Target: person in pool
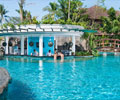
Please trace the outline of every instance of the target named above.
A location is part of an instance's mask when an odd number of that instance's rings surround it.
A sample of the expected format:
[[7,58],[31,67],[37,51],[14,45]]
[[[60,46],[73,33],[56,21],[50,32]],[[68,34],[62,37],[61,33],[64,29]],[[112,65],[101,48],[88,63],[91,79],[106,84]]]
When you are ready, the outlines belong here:
[[56,49],[54,55],[54,60],[56,60],[58,55]]
[[57,53],[56,49],[54,55],[54,60],[56,60],[59,55],[61,58],[61,60],[64,60],[64,54],[62,52],[58,53]]
[[61,52],[60,51],[59,56],[60,56],[63,61],[64,59],[64,54]]

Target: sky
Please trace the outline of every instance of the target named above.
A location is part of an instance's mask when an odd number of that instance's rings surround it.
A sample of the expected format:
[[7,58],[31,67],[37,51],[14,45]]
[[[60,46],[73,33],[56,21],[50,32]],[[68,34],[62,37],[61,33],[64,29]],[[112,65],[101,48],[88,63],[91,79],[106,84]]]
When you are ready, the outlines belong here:
[[[48,13],[47,11],[43,11],[43,8],[49,5],[50,2],[57,2],[57,0],[26,0],[26,3],[24,8],[29,11],[31,12],[32,16],[37,16],[38,20],[42,20],[41,19],[44,15]],[[6,7],[4,8],[7,9],[9,11],[7,15],[10,16],[19,16],[19,14],[14,10],[19,9],[18,2],[20,0],[0,0],[0,4],[2,4]],[[107,7],[108,10],[110,7],[113,7],[117,10],[119,10],[120,6],[120,0],[106,0],[105,2],[105,6]],[[87,7],[88,8],[92,6],[97,4],[97,0],[84,0],[83,3],[84,3],[83,7]]]

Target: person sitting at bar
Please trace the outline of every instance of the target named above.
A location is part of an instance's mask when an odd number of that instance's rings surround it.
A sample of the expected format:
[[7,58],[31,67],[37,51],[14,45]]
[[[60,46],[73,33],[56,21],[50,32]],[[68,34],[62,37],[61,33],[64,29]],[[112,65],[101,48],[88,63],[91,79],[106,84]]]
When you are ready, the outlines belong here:
[[31,54],[34,56],[38,56],[38,52],[34,49],[34,52]]
[[51,50],[49,50],[49,53],[48,51],[47,56],[52,56]]

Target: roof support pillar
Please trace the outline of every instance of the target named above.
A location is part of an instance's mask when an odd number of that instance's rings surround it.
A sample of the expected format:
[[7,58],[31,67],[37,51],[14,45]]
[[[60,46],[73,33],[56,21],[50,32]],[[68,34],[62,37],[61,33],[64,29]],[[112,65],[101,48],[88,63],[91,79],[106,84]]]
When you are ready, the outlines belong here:
[[57,39],[55,35],[54,37],[55,45],[55,49],[57,49]]
[[21,36],[21,55],[24,55],[24,36]]
[[72,44],[73,42],[72,51],[75,55],[75,36],[72,36]]
[[29,51],[28,47],[29,43],[28,45],[28,37],[30,36],[27,36],[27,52],[26,52],[28,56],[28,49]]
[[39,39],[39,56],[43,56],[43,36],[40,36]]
[[5,39],[6,45],[5,50],[5,54],[8,54],[8,45],[9,37],[6,36]]

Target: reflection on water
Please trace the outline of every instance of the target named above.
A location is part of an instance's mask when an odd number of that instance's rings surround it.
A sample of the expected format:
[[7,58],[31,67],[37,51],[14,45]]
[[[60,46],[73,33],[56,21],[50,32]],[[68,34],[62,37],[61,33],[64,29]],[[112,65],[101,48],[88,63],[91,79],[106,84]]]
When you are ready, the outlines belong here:
[[120,52],[100,52],[99,54],[102,56],[120,56]]
[[7,59],[6,57],[6,61],[7,67],[9,64],[8,57]]
[[30,87],[26,84],[20,81],[16,80],[12,80],[12,84],[10,84],[8,92],[9,91],[10,91],[8,97],[10,98],[7,100],[35,100],[35,96],[36,97],[34,93],[32,91]]
[[8,93],[9,93],[8,100],[89,100],[104,100],[120,100],[120,89],[119,90],[120,84],[120,57],[116,56],[107,56],[105,57],[102,56],[98,57],[84,58],[76,57],[78,58],[69,57],[65,58],[64,62],[61,62],[61,59],[56,60],[56,64],[53,58],[42,58],[22,57],[5,57],[6,60],[1,60],[0,65],[7,69],[11,76],[13,80],[13,81],[10,85]]
[[40,70],[44,69],[42,68],[43,64],[43,63],[42,59],[41,61],[40,59],[39,62]]
[[4,57],[5,60],[8,60],[18,62],[26,62],[39,63],[39,66],[42,66],[43,62],[52,63],[57,63],[70,62],[83,61],[89,60],[95,58],[93,57],[78,57],[76,58],[72,57],[68,57],[64,59],[59,59],[55,60],[52,58],[39,58],[25,57],[20,57],[14,56],[10,56],[8,57]]
[[75,63],[75,58],[72,63],[72,71],[74,74],[75,70],[75,66],[76,68]]
[[43,67],[43,61],[41,60],[39,60],[39,72],[40,70],[39,75],[39,80],[40,82],[43,81],[43,74],[44,76]]

